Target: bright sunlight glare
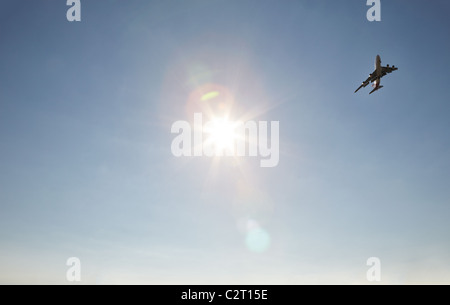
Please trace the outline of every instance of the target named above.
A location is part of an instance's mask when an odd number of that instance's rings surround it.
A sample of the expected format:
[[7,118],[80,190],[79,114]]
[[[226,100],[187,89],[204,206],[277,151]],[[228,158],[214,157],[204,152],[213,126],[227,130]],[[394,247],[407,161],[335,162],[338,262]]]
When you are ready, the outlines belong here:
[[227,118],[213,118],[207,126],[205,126],[205,133],[209,134],[205,144],[208,145],[217,153],[228,151],[234,153],[235,142],[237,138],[236,127],[234,123],[229,121]]

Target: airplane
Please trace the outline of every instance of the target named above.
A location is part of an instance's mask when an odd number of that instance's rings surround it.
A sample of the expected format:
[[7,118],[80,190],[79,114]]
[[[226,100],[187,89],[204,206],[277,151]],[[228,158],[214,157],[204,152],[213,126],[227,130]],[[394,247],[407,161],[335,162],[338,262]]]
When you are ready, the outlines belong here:
[[381,78],[387,74],[397,70],[399,69],[393,65],[391,68],[389,65],[385,66],[386,67],[381,66],[381,59],[379,55],[376,56],[375,65],[375,71],[369,75],[369,77],[363,82],[359,88],[355,90],[355,93],[362,88],[367,86],[368,84],[372,82],[372,86],[374,89],[368,94],[371,94],[376,91],[384,87],[380,85]]

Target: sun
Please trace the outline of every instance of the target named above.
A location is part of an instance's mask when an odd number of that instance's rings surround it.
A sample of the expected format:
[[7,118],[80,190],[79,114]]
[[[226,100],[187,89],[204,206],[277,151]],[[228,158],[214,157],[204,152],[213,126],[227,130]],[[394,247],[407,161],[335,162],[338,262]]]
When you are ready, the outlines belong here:
[[206,124],[204,132],[208,135],[206,140],[204,144],[216,154],[214,155],[234,155],[235,151],[235,144],[238,137],[236,130],[236,124],[228,120],[228,118],[212,118],[211,121]]

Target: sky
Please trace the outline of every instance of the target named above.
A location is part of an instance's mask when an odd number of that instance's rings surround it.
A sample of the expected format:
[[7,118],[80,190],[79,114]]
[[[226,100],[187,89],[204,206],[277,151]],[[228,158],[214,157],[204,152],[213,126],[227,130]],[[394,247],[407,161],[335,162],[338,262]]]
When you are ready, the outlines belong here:
[[[258,0],[81,1],[81,21],[68,22],[66,1],[0,1],[0,284],[450,284],[450,95],[447,82],[450,63],[450,4],[446,1],[381,1],[381,22],[368,22],[366,1]],[[204,113],[204,120],[228,117],[229,121],[279,122],[279,162],[274,167],[261,167],[262,156],[175,156],[170,148],[177,134],[170,131],[174,123],[181,120],[193,125],[194,113]],[[383,65],[396,65],[399,69],[381,79],[384,88],[370,95],[370,87],[353,92],[374,68],[375,55],[380,54]],[[69,282],[67,259],[74,256],[80,260],[81,282]],[[369,281],[367,274],[371,257],[379,258],[381,281]]]

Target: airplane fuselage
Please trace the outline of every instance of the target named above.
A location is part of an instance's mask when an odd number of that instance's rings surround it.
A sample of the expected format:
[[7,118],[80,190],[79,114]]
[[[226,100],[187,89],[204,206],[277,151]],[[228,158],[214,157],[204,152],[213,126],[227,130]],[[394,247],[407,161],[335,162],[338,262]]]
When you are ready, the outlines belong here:
[[373,82],[372,86],[374,89],[368,94],[370,94],[382,88],[384,86],[380,86],[381,79],[382,75],[382,71],[381,60],[380,55],[377,55],[375,61],[375,69],[376,77],[374,81]]
[[382,72],[381,61],[380,55],[377,55],[375,61],[375,69],[377,77],[374,81],[373,87],[377,89],[378,89],[381,79]]
[[376,58],[375,63],[375,67],[376,73],[378,77],[381,77],[382,71],[381,64],[381,60],[380,55],[377,55]]

